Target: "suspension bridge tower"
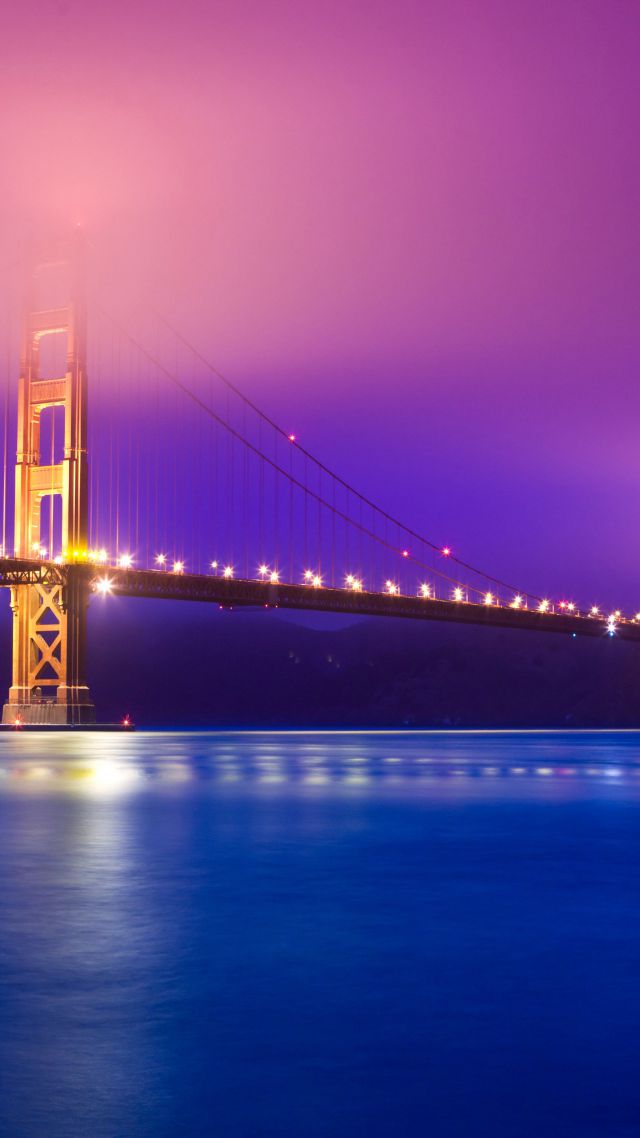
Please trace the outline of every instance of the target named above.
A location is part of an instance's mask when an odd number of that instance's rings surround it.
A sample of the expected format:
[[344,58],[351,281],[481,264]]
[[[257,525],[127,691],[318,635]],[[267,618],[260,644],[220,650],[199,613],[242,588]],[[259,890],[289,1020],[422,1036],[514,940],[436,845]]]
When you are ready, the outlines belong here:
[[[86,611],[89,591],[85,574],[74,572],[73,559],[86,552],[88,532],[86,319],[84,292],[84,260],[81,235],[35,267],[26,296],[17,415],[17,458],[15,476],[14,544],[16,558],[62,561],[58,572],[52,572],[45,583],[16,585],[10,590],[13,615],[13,680],[3,712],[3,723],[67,725],[95,722],[95,713],[85,676]],[[50,365],[43,369],[43,357]]]

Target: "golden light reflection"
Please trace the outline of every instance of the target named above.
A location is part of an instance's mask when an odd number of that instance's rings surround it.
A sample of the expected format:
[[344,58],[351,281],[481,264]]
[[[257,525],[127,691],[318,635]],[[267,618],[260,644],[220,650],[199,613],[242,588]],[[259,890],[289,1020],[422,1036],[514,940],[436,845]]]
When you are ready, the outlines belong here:
[[434,733],[428,754],[408,735],[390,752],[388,736],[335,734],[329,742],[322,743],[322,735],[259,735],[152,733],[125,735],[8,733],[3,740],[3,762],[0,768],[0,795],[25,794],[36,796],[59,794],[98,799],[144,793],[200,793],[198,786],[205,783],[214,789],[255,786],[255,793],[278,794],[286,786],[288,792],[339,793],[341,788],[366,788],[366,794],[384,793],[384,787],[395,792],[431,795],[451,793],[475,793],[472,787],[512,779],[525,783],[547,783],[550,788],[575,786],[587,780],[617,788],[626,784],[638,788],[640,761],[630,747],[629,762],[621,762],[618,742],[615,755],[600,744],[590,746],[589,762],[576,762],[576,751],[541,742],[515,763],[502,756],[494,735],[489,756],[479,734]]

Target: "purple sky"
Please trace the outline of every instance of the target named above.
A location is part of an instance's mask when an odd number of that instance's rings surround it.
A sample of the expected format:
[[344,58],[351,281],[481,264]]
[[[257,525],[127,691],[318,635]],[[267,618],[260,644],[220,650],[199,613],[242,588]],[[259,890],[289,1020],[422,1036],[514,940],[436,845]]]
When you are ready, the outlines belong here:
[[442,1],[240,2],[26,3],[4,17],[0,86],[0,263],[9,262],[25,233],[53,220],[80,219],[94,247],[96,271],[127,310],[143,297],[162,309],[235,381],[306,444],[387,508],[466,558],[539,593],[571,593],[589,602],[640,607],[640,538],[636,524],[638,484],[640,237],[638,6],[632,3]]

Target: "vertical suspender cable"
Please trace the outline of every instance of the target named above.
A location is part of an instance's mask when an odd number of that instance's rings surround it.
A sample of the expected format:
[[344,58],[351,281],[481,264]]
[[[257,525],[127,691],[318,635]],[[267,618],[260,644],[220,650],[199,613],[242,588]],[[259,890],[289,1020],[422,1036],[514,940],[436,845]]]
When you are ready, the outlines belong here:
[[2,501],[2,554],[7,555],[7,487],[8,465],[8,434],[10,377],[11,369],[11,358],[10,337],[9,333],[10,321],[8,316],[7,323],[7,331],[6,384],[4,404],[4,427],[3,450],[3,478]]

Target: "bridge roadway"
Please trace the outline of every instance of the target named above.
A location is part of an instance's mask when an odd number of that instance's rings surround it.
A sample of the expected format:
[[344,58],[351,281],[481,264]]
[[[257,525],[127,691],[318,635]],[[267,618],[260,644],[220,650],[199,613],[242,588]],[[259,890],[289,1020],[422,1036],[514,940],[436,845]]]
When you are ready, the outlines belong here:
[[[272,583],[267,581],[142,569],[127,569],[83,563],[63,564],[31,559],[0,558],[0,586],[15,586],[40,583],[64,585],[71,575],[80,575],[93,589],[101,579],[108,581],[110,594],[140,598],[214,603],[223,608],[246,607],[265,607],[411,619],[445,621],[481,626],[596,637],[608,636],[606,617],[575,613],[543,612],[533,609],[478,603],[353,590],[348,588],[315,587],[307,584]],[[640,623],[621,617],[615,624],[615,636],[620,639],[640,641]]]

